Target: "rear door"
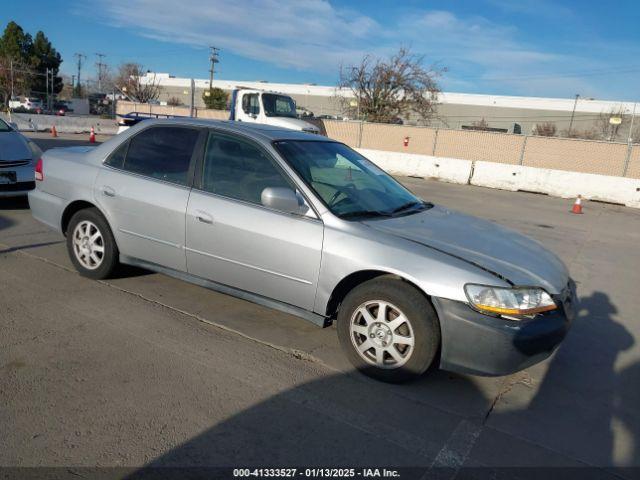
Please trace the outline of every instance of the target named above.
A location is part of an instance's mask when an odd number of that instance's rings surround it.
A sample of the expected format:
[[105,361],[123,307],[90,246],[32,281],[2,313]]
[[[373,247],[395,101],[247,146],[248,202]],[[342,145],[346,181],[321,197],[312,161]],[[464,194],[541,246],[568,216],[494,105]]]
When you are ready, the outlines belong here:
[[105,162],[96,180],[95,189],[96,200],[108,217],[121,254],[129,256],[180,271],[186,271],[186,262],[184,250],[185,240],[185,214],[192,181],[195,158],[199,149],[198,143],[203,130],[197,128],[172,125],[156,125],[143,130],[113,152]]
[[295,184],[262,147],[244,137],[212,131],[208,137],[201,171],[197,172],[193,190],[189,200],[186,221],[187,265],[188,273],[309,310],[313,309],[321,256],[323,237],[323,223],[313,215],[292,214],[268,208],[261,204],[261,193],[266,187],[295,188]]

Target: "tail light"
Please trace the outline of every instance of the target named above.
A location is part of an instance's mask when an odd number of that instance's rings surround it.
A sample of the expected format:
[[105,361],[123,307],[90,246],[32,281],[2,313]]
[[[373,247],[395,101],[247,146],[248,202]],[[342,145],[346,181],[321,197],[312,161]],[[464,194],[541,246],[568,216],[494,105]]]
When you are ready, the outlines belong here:
[[43,167],[43,162],[42,158],[39,158],[36,164],[35,169],[35,180],[39,181],[43,181],[44,180]]

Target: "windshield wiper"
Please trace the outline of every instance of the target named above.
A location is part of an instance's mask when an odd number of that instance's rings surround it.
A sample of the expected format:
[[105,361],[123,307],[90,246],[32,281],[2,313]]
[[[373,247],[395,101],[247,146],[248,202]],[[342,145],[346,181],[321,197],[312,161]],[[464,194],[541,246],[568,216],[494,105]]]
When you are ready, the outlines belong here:
[[390,213],[386,212],[367,210],[360,210],[358,211],[353,211],[345,213],[340,215],[340,218],[347,219],[345,218],[364,217],[362,218],[371,217],[390,217],[391,215]]
[[409,210],[415,207],[420,207],[419,211],[420,210],[433,207],[433,204],[426,202],[409,202],[394,209],[389,212],[386,212],[390,215],[398,214],[406,210]]

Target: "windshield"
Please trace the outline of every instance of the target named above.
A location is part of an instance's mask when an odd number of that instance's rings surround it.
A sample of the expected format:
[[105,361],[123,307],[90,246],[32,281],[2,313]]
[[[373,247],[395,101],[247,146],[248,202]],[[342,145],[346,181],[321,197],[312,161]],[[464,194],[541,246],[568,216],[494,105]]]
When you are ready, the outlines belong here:
[[296,106],[294,101],[289,96],[265,93],[262,95],[263,105],[266,116],[289,117],[296,118]]
[[382,217],[406,214],[421,210],[430,206],[414,195],[377,166],[350,148],[340,143],[316,141],[288,141],[275,141],[275,146],[286,160],[323,201],[332,213],[344,219],[370,217]]
[[13,131],[7,123],[0,119],[0,132],[6,132]]

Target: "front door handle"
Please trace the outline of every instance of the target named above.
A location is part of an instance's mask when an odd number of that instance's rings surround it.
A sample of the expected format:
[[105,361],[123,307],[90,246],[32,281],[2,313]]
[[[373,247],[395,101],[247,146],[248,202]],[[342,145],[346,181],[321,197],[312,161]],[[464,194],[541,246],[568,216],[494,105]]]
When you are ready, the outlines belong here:
[[111,187],[107,186],[103,186],[102,188],[102,192],[105,196],[114,197],[115,197],[115,190]]
[[213,217],[207,213],[201,210],[196,210],[195,213],[195,218],[200,222],[208,224],[213,224]]

